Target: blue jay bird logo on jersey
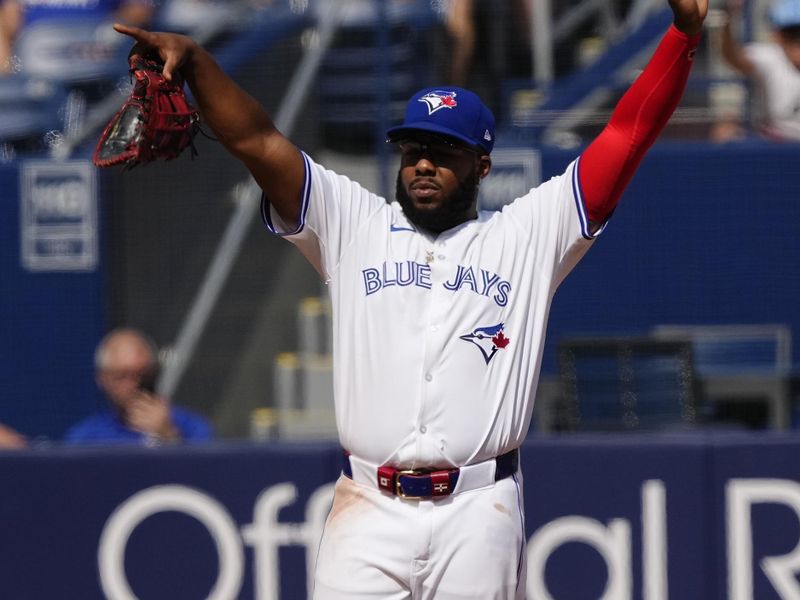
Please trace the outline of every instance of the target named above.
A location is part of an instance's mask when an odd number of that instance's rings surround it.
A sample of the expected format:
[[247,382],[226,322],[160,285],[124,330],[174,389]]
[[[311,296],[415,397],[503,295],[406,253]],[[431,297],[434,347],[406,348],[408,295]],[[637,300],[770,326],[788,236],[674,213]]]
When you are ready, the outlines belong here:
[[498,351],[506,348],[511,340],[504,335],[504,322],[493,326],[476,328],[470,333],[460,336],[460,339],[464,340],[473,344],[479,349],[487,365]]
[[458,104],[455,99],[456,93],[454,92],[435,91],[426,94],[419,99],[419,102],[423,102],[427,105],[429,115],[443,108],[454,109]]

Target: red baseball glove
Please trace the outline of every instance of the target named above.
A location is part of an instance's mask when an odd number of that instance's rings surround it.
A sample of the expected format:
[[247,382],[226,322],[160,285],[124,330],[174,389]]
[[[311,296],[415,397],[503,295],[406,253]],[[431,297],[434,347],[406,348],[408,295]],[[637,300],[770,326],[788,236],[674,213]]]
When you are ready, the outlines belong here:
[[129,54],[130,73],[136,82],[130,96],[106,127],[98,142],[93,158],[94,164],[100,167],[108,167],[124,163],[126,169],[161,158],[168,160],[178,157],[187,146],[191,147],[192,157],[196,154],[193,139],[199,129],[199,112],[187,101],[184,91],[184,82],[178,73],[173,74],[173,81],[167,81],[162,74],[163,64],[158,55],[137,42]]

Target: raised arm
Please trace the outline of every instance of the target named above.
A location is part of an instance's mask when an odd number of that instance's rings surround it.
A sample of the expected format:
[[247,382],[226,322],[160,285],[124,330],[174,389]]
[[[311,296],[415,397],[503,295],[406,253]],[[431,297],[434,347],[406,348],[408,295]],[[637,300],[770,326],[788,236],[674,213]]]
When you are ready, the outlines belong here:
[[593,234],[608,219],[646,152],[652,145],[668,121],[682,96],[708,9],[708,0],[668,0],[674,14],[674,25],[668,30],[645,69],[620,100],[607,126],[582,154],[579,171],[580,183]]
[[150,32],[131,26],[114,24],[116,30],[156,49],[165,63],[164,74],[169,81],[176,71],[182,74],[193,93],[204,121],[229,151],[244,163],[286,225],[293,226],[299,222],[301,205],[301,191],[304,179],[304,165],[299,150],[279,132],[263,107],[224,73],[212,56],[189,37],[172,33]]

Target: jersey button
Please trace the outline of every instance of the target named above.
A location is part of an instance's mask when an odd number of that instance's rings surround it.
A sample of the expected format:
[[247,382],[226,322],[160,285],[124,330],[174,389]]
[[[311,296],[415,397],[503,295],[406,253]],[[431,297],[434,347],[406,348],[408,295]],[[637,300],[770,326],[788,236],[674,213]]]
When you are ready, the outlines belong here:
[[440,260],[445,260],[445,255],[441,254],[439,254],[437,258]]
[[429,373],[428,372],[425,376],[425,380],[428,382],[431,382],[433,378],[433,376]]
[[420,433],[424,434],[427,432],[427,428],[425,425],[421,425],[419,429]]
[[432,325],[430,329],[431,329],[431,331],[435,332],[439,330],[439,326],[437,325]]

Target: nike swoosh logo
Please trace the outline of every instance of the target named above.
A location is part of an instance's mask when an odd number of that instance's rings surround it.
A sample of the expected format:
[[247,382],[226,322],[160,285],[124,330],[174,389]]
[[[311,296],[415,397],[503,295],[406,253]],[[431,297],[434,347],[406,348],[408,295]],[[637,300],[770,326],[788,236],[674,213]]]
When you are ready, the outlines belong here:
[[416,232],[416,229],[407,227],[398,226],[393,223],[392,223],[390,227],[390,232],[400,232],[405,231],[412,232]]

